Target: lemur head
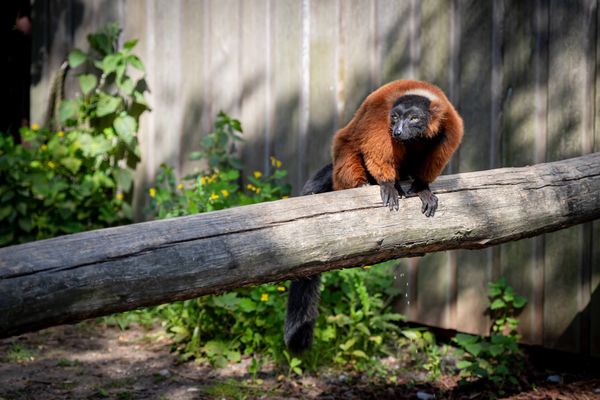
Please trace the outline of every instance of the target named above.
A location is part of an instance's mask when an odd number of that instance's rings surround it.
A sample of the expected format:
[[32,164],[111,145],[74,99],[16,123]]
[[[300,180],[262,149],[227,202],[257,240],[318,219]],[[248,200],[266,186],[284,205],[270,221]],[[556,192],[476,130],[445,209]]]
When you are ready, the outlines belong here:
[[398,98],[394,104],[390,113],[390,133],[393,139],[399,141],[408,141],[427,137],[428,126],[431,116],[430,110],[431,100],[426,97],[414,94],[407,94]]

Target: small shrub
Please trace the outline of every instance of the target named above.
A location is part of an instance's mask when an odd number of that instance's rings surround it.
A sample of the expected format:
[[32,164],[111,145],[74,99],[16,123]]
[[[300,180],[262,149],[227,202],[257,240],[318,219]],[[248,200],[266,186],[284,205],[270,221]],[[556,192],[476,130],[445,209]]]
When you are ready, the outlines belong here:
[[505,279],[501,278],[498,282],[490,283],[488,297],[490,301],[489,309],[492,320],[492,331],[489,339],[477,336],[464,334],[457,334],[453,340],[460,348],[458,356],[462,358],[457,364],[464,383],[468,378],[477,377],[489,380],[501,389],[508,383],[518,384],[517,377],[523,368],[523,356],[518,346],[520,336],[517,332],[518,321],[516,317],[526,304],[526,299],[515,294],[513,289],[508,286]]
[[0,136],[0,246],[14,244],[92,229],[122,224],[130,221],[133,171],[140,158],[136,133],[140,114],[147,109],[143,94],[146,89],[143,77],[135,82],[128,74],[128,66],[143,70],[141,60],[131,53],[136,41],[126,42],[122,50],[118,50],[116,45],[120,30],[113,24],[102,32],[88,36],[92,52],[88,54],[75,48],[69,55],[69,63],[73,67],[86,65],[94,71],[78,75],[81,94],[61,103],[59,117],[65,129],[55,131],[35,125],[21,130],[23,144],[16,144],[11,137]]

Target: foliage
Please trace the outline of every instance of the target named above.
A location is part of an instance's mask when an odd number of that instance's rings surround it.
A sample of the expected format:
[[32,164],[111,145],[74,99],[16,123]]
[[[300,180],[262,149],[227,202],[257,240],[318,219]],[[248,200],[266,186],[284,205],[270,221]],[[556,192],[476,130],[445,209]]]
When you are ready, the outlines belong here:
[[173,169],[166,165],[162,164],[156,179],[157,186],[150,188],[151,206],[158,218],[163,218],[179,216],[223,209],[235,206],[244,205],[285,198],[290,194],[290,185],[282,181],[287,175],[287,171],[280,168],[282,162],[271,156],[271,163],[274,170],[271,175],[265,175],[259,171],[255,171],[252,175],[247,177],[246,191],[241,190],[239,183],[241,161],[233,154],[232,142],[241,140],[242,129],[239,121],[228,116],[220,111],[215,124],[215,131],[205,136],[201,143],[201,150],[192,154],[192,158],[196,160],[206,157],[208,161],[208,166],[206,170],[188,176],[184,178],[185,183],[177,182]]
[[516,317],[526,304],[526,299],[515,294],[513,289],[507,285],[506,280],[502,277],[498,282],[490,283],[488,297],[490,301],[489,309],[492,320],[492,332],[489,338],[485,338],[466,334],[457,334],[453,340],[461,350],[458,355],[463,358],[456,364],[464,381],[471,377],[478,377],[490,380],[501,389],[508,383],[518,384],[517,376],[523,370],[523,356],[518,346],[520,336],[517,332],[518,321]]
[[35,125],[21,130],[23,144],[16,144],[11,137],[0,137],[0,246],[25,242],[70,233],[125,223],[131,219],[131,206],[133,171],[140,158],[136,133],[140,114],[148,108],[142,95],[146,86],[142,77],[136,83],[128,74],[128,66],[143,70],[141,60],[131,53],[136,41],[127,41],[121,51],[116,46],[120,30],[111,24],[105,31],[88,37],[90,45],[96,52],[88,54],[75,48],[69,55],[69,63],[73,68],[84,64],[99,69],[100,79],[92,72],[79,75],[81,94],[72,99],[63,100],[60,107],[60,118],[66,128],[56,132]]
[[407,340],[407,345],[401,346],[401,350],[411,357],[412,365],[421,368],[427,372],[429,379],[434,380],[438,379],[445,370],[444,355],[445,357],[449,349],[444,345],[441,346],[437,344],[435,336],[427,329],[423,327],[416,327],[412,328],[404,328],[400,331]]
[[392,312],[389,304],[385,302],[399,292],[388,283],[391,273],[392,263],[385,263],[372,268],[370,266],[331,272],[323,275],[321,298],[321,312],[316,324],[314,349],[303,357],[310,369],[316,369],[318,365],[326,365],[332,363],[339,366],[352,368],[361,371],[370,370],[376,362],[374,357],[393,353],[393,343],[397,342],[401,328],[395,323],[404,319],[402,315]]
[[[248,370],[255,379],[266,359],[272,360],[286,369],[288,375],[302,373],[304,369],[315,369],[321,365],[332,364],[364,370],[374,363],[372,356],[386,351],[385,340],[396,339],[400,329],[393,323],[404,318],[389,311],[389,306],[384,301],[384,295],[393,291],[389,284],[389,271],[384,268],[371,270],[352,269],[325,274],[323,278],[322,309],[316,325],[314,349],[302,357],[291,356],[284,347],[283,332],[287,294],[287,283],[265,285],[242,289],[216,296],[209,296],[158,307],[167,329],[184,359],[194,358],[208,361],[219,368],[230,362],[238,362],[243,355],[252,357]],[[177,182],[172,168],[163,165],[158,175],[156,187],[150,188],[151,206],[158,218],[171,217],[272,200],[287,196],[291,188],[282,182],[287,172],[281,168],[281,162],[271,156],[273,172],[270,176],[257,171],[247,178],[244,190],[239,186],[241,161],[235,157],[233,144],[241,140],[242,129],[238,121],[220,112],[215,125],[215,130],[201,141],[201,151],[193,153],[193,158],[208,161],[206,170],[184,178],[185,182]]]

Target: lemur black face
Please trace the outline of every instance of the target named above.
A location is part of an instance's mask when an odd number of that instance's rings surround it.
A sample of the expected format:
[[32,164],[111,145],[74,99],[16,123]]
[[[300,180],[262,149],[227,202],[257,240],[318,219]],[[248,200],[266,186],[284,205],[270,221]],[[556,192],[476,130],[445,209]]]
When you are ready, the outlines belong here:
[[428,98],[416,95],[406,95],[401,97],[395,102],[390,114],[390,133],[395,140],[400,141],[407,141],[421,138],[426,130],[430,115],[429,111],[430,101]]

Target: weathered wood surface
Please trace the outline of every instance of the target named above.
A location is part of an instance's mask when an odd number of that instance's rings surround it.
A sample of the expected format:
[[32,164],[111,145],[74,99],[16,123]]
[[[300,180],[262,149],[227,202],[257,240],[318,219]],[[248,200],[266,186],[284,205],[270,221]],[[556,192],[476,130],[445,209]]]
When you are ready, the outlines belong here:
[[458,248],[476,249],[560,229],[600,217],[600,152],[587,156],[529,167],[492,170],[441,177],[433,186],[441,202],[435,218],[425,218],[420,212],[420,201],[413,197],[402,201],[399,212],[390,212],[381,205],[378,188],[373,187],[302,197],[192,216],[87,232],[0,249],[0,338],[53,325],[135,308],[224,291],[245,285],[277,281],[297,276],[339,268],[369,264],[393,258],[415,256],[423,253]]

